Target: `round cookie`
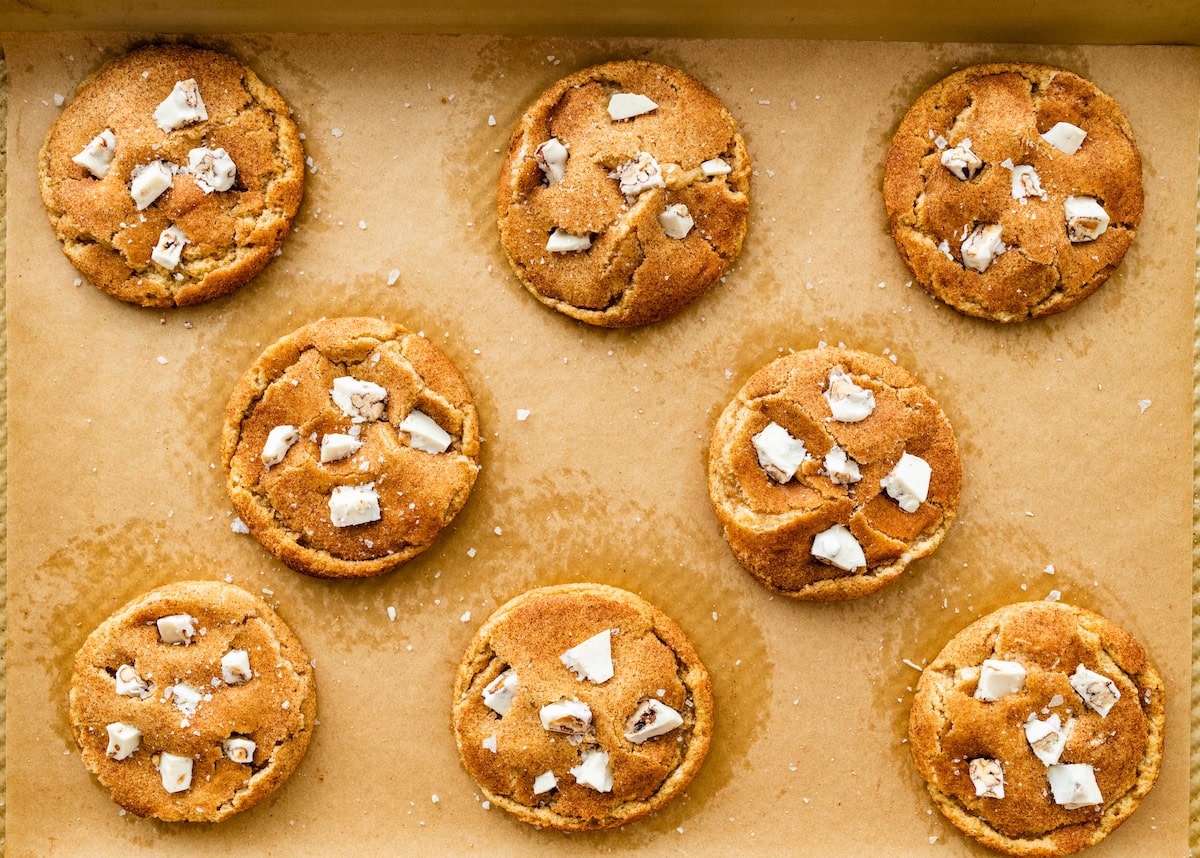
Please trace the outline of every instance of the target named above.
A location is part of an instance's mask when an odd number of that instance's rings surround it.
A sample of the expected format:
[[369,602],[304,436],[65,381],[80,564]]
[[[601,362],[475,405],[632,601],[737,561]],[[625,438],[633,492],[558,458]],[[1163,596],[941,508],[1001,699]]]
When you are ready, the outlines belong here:
[[708,752],[713,726],[713,697],[708,673],[681,629],[658,609],[632,593],[595,583],[536,588],[515,598],[497,610],[476,633],[457,671],[453,700],[453,727],[461,761],[488,800],[525,822],[566,831],[596,830],[621,826],[660,809],[689,785]]
[[1127,252],[1143,213],[1141,160],[1129,123],[1116,102],[1090,82],[1069,71],[1039,64],[1011,62],[973,66],[948,76],[920,96],[901,123],[886,159],[884,197],[895,244],[915,277],[932,294],[963,313],[1002,322],[1020,321],[1067,310],[1091,294],[1105,281]]
[[935,551],[955,517],[961,486],[961,463],[953,430],[938,404],[914,377],[885,358],[858,351],[825,347],[782,356],[753,374],[718,419],[710,446],[708,473],[710,499],[732,550],[741,564],[765,587],[792,598],[822,601],[856,598],[875,592],[900,575],[914,561]]
[[650,324],[674,314],[705,292],[739,253],[746,230],[751,163],[737,124],[713,93],[680,70],[646,61],[625,60],[582,69],[551,86],[524,113],[513,132],[497,190],[498,223],[502,245],[518,278],[538,300],[569,316],[600,327],[623,327]]
[[183,45],[144,46],[117,59],[85,79],[50,130],[39,158],[40,189],[50,222],[71,262],[100,289],[126,302],[155,307],[196,304],[233,292],[263,269],[277,253],[302,199],[305,160],[299,134],[282,97],[234,57]]
[[306,325],[270,346],[240,379],[229,400],[222,437],[222,455],[232,504],[249,531],[270,551],[295,570],[318,577],[349,578],[372,576],[391,570],[425,550],[465,504],[479,470],[479,422],[471,394],[458,370],[437,347],[402,326],[372,318],[333,318]]
[[1102,616],[1063,603],[1027,602],[1007,606],[973,623],[953,638],[921,675],[911,709],[909,739],[914,762],[937,806],[956,827],[987,846],[1014,856],[1060,856],[1099,843],[1131,814],[1153,786],[1161,766],[1165,715],[1163,683],[1139,642]]
[[91,633],[77,655],[69,693],[70,721],[86,767],[110,790],[114,801],[129,812],[166,821],[220,821],[265,799],[287,779],[305,754],[316,718],[316,687],[309,659],[297,638],[266,603],[237,587],[214,581],[185,581],[157,588],[129,602]]

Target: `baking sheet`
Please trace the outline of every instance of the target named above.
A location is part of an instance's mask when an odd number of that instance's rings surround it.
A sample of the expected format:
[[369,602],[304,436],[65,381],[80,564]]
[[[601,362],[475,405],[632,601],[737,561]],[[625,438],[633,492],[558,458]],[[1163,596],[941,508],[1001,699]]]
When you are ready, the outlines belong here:
[[[240,293],[207,306],[163,313],[122,305],[84,284],[59,252],[37,197],[35,159],[61,93],[139,38],[114,33],[3,36],[11,81],[8,193],[9,477],[8,854],[157,854],[165,844],[197,854],[334,854],[672,850],[698,854],[984,854],[934,812],[902,743],[915,673],[959,627],[1002,604],[1049,593],[1108,615],[1143,641],[1169,685],[1167,751],[1159,785],[1125,827],[1089,855],[1179,854],[1186,848],[1190,591],[1191,319],[1200,51],[1190,48],[1088,48],[736,41],[590,40],[373,36],[244,36],[198,40],[241,57],[290,101],[316,168],[284,255]],[[596,331],[541,307],[510,276],[494,233],[493,190],[509,130],[523,107],[554,79],[590,63],[632,55],[679,65],[715,89],[741,123],[757,168],[747,247],[726,280],[677,318],[644,331]],[[986,324],[939,306],[910,280],[889,239],[878,185],[887,142],[911,100],[955,66],[1005,58],[1062,64],[1092,79],[1125,107],[1143,150],[1147,215],[1122,269],[1095,295],[1067,314],[1011,328]],[[233,382],[265,345],[310,319],[351,313],[380,314],[422,331],[456,360],[475,393],[484,429],[483,471],[465,511],[434,548],[397,572],[371,582],[323,582],[292,574],[248,537],[233,534],[217,456],[221,412]],[[620,831],[575,837],[533,830],[483,806],[457,760],[448,717],[452,672],[474,628],[502,601],[534,585],[591,579],[635,590],[673,616],[690,635],[713,676],[718,720],[712,754],[686,795],[653,818]],[[937,396],[957,431],[965,465],[960,519],[937,554],[876,597],[841,605],[799,605],[763,591],[733,561],[706,500],[705,451],[715,416],[752,372],[782,351],[827,342],[895,353]],[[124,601],[166,580],[226,576],[275,604],[317,661],[320,724],[305,762],[274,799],[219,826],[166,825],[123,816],[79,763],[64,712],[72,656],[90,630]]]

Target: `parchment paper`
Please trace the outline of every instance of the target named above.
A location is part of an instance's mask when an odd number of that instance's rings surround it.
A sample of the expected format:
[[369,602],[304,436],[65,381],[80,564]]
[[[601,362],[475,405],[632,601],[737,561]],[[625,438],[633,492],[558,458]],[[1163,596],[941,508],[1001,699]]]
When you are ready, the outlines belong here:
[[[47,224],[36,187],[36,156],[62,94],[138,36],[54,34],[3,37],[11,82],[8,199],[9,472],[8,845],[10,855],[544,854],[553,851],[678,854],[987,855],[940,817],[911,766],[904,737],[915,672],[968,622],[1004,604],[1049,594],[1103,613],[1141,639],[1169,685],[1166,758],[1158,786],[1124,827],[1089,856],[1184,854],[1187,833],[1191,435],[1191,321],[1200,51],[1193,48],[1111,48],[730,41],[528,40],[484,37],[244,36],[199,40],[243,58],[293,105],[314,165],[295,232],[267,272],[230,299],[166,313],[123,305],[77,279]],[[507,136],[522,108],[557,77],[590,63],[629,55],[677,64],[715,89],[742,124],[756,166],[750,231],[741,260],[720,285],[675,319],[642,331],[595,331],[538,305],[510,275],[495,237],[493,191]],[[1006,58],[1062,64],[1092,79],[1125,107],[1145,159],[1146,217],[1124,265],[1095,296],[1060,316],[1008,328],[959,316],[913,286],[888,236],[879,185],[888,140],[917,94],[957,66]],[[270,341],[321,315],[380,314],[422,331],[457,362],[475,393],[484,429],[483,471],[465,511],[429,552],[387,577],[353,584],[312,580],[286,570],[249,537],[234,535],[216,450],[224,403],[236,378]],[[535,585],[588,579],[633,589],[671,614],[689,634],[713,676],[719,717],[712,753],[689,792],[654,818],[615,832],[578,836],[535,830],[488,809],[458,762],[448,718],[452,673],[473,630],[499,603]],[[705,456],[714,418],[752,372],[784,350],[822,341],[892,353],[933,390],[958,432],[966,479],[959,520],[938,553],[881,594],[852,604],[808,605],[772,597],[737,566],[706,499]],[[225,576],[274,603],[317,661],[320,723],[305,762],[272,800],[219,826],[160,824],[123,815],[79,762],[65,714],[71,659],[88,633],[123,602],[167,580]]]

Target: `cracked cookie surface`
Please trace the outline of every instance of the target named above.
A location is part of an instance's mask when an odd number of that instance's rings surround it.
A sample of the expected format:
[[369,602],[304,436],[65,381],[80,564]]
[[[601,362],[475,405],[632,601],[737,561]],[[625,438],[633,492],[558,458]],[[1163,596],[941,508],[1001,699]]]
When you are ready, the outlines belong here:
[[[50,130],[39,158],[40,189],[50,222],[71,262],[100,289],[126,302],[155,307],[196,304],[233,292],[264,269],[279,249],[301,202],[304,179],[304,157],[299,133],[280,94],[231,56],[182,45],[151,45],[119,57],[85,80]],[[133,171],[160,159],[172,169],[189,167],[189,152],[197,148],[224,149],[236,167],[236,177],[231,188],[207,192],[193,173],[177,172],[170,187],[140,212],[130,192]],[[177,84],[194,78],[208,118],[166,132],[156,123],[155,112]],[[107,129],[115,139],[111,161],[102,179],[72,159]],[[151,258],[162,233],[175,226],[187,239],[178,263],[170,269]]]
[[[1090,82],[1069,71],[1045,65],[1013,62],[974,66],[952,74],[926,91],[902,119],[886,161],[883,189],[892,235],[903,259],[918,281],[932,294],[963,313],[1002,322],[1020,321],[1067,310],[1091,294],[1109,277],[1131,245],[1144,205],[1140,155],[1129,123],[1116,102]],[[1064,210],[1070,197],[1095,199],[1110,219],[1106,229],[1094,241],[1071,241]],[[1002,251],[980,264],[983,271],[968,266],[963,245],[977,227],[999,224]],[[1077,151],[1070,155],[1041,137],[1059,123],[1069,123],[1087,133]],[[960,169],[966,180],[942,163],[942,155],[966,141],[981,164],[977,171]],[[1017,167],[1033,168],[1028,189],[1014,188],[1013,171]]]
[[[479,470],[479,427],[476,409],[464,379],[445,354],[422,337],[395,324],[371,318],[335,318],[306,325],[275,343],[247,370],[230,395],[222,437],[222,458],[227,474],[227,488],[235,510],[253,535],[270,551],[295,570],[319,577],[364,577],[385,573],[425,550],[465,504]],[[339,525],[335,494],[349,490],[376,494],[376,519]],[[383,389],[383,399],[363,403],[362,415],[352,416],[334,398],[335,380],[347,378]],[[445,448],[437,453],[423,448],[421,429],[405,421],[419,412],[445,433]],[[291,427],[292,441],[271,464],[271,432],[280,427]],[[329,441],[339,442],[343,456],[330,460]]]
[[[1053,856],[1069,854],[1100,842],[1130,815],[1153,786],[1161,766],[1165,715],[1164,686],[1143,648],[1131,635],[1097,614],[1061,603],[1029,602],[1007,606],[973,623],[952,639],[922,674],[911,707],[909,737],[914,762],[937,806],[959,829],[990,847],[1015,856]],[[1035,752],[1024,726],[1030,716],[1043,721],[1057,716],[1056,726],[1070,724],[1056,763],[1092,766],[1101,802],[1070,810],[1056,801],[1048,779],[1049,766]],[[980,669],[986,658],[1018,662],[1026,673],[1021,688],[991,701],[975,697]],[[1104,715],[1088,704],[1070,679],[1079,664],[1111,681],[1120,695]],[[969,775],[969,762],[980,757],[997,761],[1003,774],[1004,798],[979,797]]]
[[[914,377],[885,358],[849,349],[822,348],[784,355],[756,372],[718,418],[710,447],[708,469],[710,499],[734,555],[755,578],[770,589],[793,598],[822,601],[855,598],[875,592],[900,575],[914,561],[935,551],[955,517],[961,486],[961,463],[953,430],[938,404]],[[782,483],[767,473],[756,447],[755,437],[773,423],[804,444],[804,456],[793,476]],[[909,513],[881,485],[906,454],[922,458],[931,468],[926,498]],[[839,368],[860,388],[873,394],[872,413],[855,423],[835,420],[827,397],[831,374]],[[818,536],[837,525],[848,530],[862,550],[863,564],[851,571],[822,561],[813,554]],[[834,483],[825,461],[836,445],[859,470],[858,481]]]
[[[69,693],[70,721],[86,767],[109,789],[115,802],[136,815],[170,821],[219,821],[250,807],[276,791],[303,758],[316,720],[316,686],[309,660],[298,639],[266,603],[237,587],[215,581],[185,581],[157,588],[128,603],[91,633],[77,655]],[[190,784],[183,790],[168,793],[156,765],[165,752],[190,759]],[[189,644],[170,644],[161,639],[157,620],[185,614],[194,620]],[[129,725],[141,733],[132,752],[120,760],[109,754],[109,724]],[[245,652],[251,676],[226,683],[222,659],[233,650]],[[254,742],[246,762],[235,762],[223,745],[230,737]],[[132,668],[144,693],[131,693],[117,682],[128,675],[122,668]],[[180,685],[199,693],[196,701],[181,703],[171,690]]]
[[[500,237],[511,266],[527,289],[545,304],[569,316],[597,326],[620,327],[650,324],[674,314],[704,293],[739,253],[746,230],[751,164],[736,123],[713,93],[677,68],[628,59],[583,69],[555,83],[524,113],[512,135],[496,193]],[[607,109],[611,98],[618,91],[648,97],[657,107],[630,118],[614,120]],[[650,154],[661,171],[661,181],[622,185],[619,168],[637,160],[640,152]],[[537,147],[555,138],[567,151],[560,177],[539,165]],[[682,238],[671,237],[677,225],[658,220],[668,207],[683,204],[694,223]],[[591,242],[583,251],[555,252],[546,247],[555,230]],[[703,162],[722,159],[726,166],[709,165],[728,173],[706,176]]]
[[[629,592],[600,584],[574,584],[532,589],[499,608],[476,633],[457,671],[452,706],[453,726],[461,760],[488,800],[527,823],[563,830],[595,830],[625,825],[661,808],[690,784],[707,754],[713,728],[713,698],[709,677],[695,650],[677,624],[648,602]],[[600,682],[580,678],[562,662],[562,653],[610,630],[612,677]],[[677,712],[679,725],[638,743],[628,738],[630,718],[649,699]],[[570,700],[586,705],[588,714],[573,735],[547,730],[540,715],[544,707]],[[578,781],[571,771],[593,752],[602,753],[611,779],[608,792]],[[503,716],[485,701],[483,692],[508,673],[514,690]]]

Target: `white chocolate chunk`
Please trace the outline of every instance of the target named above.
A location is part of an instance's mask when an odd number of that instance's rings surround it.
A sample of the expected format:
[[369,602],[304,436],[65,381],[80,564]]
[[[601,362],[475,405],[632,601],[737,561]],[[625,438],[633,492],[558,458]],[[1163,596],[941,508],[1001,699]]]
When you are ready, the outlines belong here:
[[172,185],[173,173],[161,160],[156,160],[144,165],[140,165],[134,168],[131,174],[131,195],[138,211],[144,210]]
[[588,732],[592,719],[592,714],[589,706],[574,697],[544,706],[539,710],[539,716],[543,726],[547,731],[575,736],[582,736]]
[[685,204],[681,203],[676,203],[665,207],[657,219],[665,234],[670,238],[678,240],[684,239],[694,226],[694,221]]
[[1040,183],[1040,178],[1035,169],[1029,165],[1019,165],[1012,168],[1011,179],[1011,194],[1014,200],[1024,200],[1031,197],[1038,197],[1044,200],[1047,196]]
[[637,116],[655,110],[658,106],[654,101],[644,95],[632,93],[619,92],[613,94],[610,99],[607,110],[612,120],[617,121]]
[[181,229],[175,225],[170,225],[161,232],[158,241],[152,251],[150,260],[171,272],[178,266],[184,245],[190,241]]
[[1020,662],[995,659],[985,659],[982,665],[974,697],[986,701],[995,701],[1009,694],[1018,692],[1024,688],[1026,672]]
[[493,754],[497,752],[497,736],[494,734],[481,741],[481,747],[492,752]]
[[328,503],[331,522],[337,527],[346,527],[378,521],[381,517],[378,494],[375,489],[375,483],[371,482],[363,485],[338,486],[333,489]]
[[170,690],[170,702],[178,709],[186,715],[194,715],[197,710],[202,699],[202,695],[199,690],[185,683],[176,683]]
[[516,672],[510,669],[503,672],[484,688],[482,695],[484,704],[502,717],[508,714],[519,686],[519,678]]
[[233,187],[236,177],[236,166],[232,159],[224,148],[212,149],[205,147],[191,149],[188,154],[189,166],[187,171],[193,175],[196,183],[205,194],[228,191]]
[[351,418],[354,423],[377,421],[383,419],[387,397],[386,389],[375,383],[358,379],[351,376],[343,376],[334,379],[330,395],[333,401],[345,415]]
[[579,784],[590,787],[599,792],[606,793],[611,791],[613,783],[613,774],[609,764],[609,753],[602,751],[592,750],[583,752],[581,763],[569,770]]
[[840,365],[831,370],[827,386],[823,395],[828,403],[834,419],[840,422],[851,423],[860,422],[872,414],[875,407],[875,399],[872,391],[863,388],[854,383]]
[[968,137],[955,147],[943,150],[940,159],[943,166],[959,179],[965,181],[974,177],[983,166],[983,162],[971,149],[971,141]]
[[1086,136],[1086,131],[1070,123],[1064,122],[1058,122],[1041,136],[1044,141],[1068,155],[1074,155],[1080,147]]
[[880,480],[880,485],[892,499],[896,500],[901,510],[907,513],[914,513],[927,500],[931,474],[931,468],[925,460],[905,452],[890,473]]
[[534,778],[533,793],[537,795],[556,789],[558,780],[551,769]]
[[1101,717],[1105,717],[1120,698],[1120,692],[1113,680],[1108,677],[1090,670],[1079,664],[1074,673],[1069,679],[1070,684],[1080,696],[1088,707],[1098,713]]
[[136,726],[121,722],[116,722],[107,725],[108,743],[105,755],[119,761],[126,759],[136,751],[140,744],[142,733]]
[[158,765],[163,787],[168,793],[178,793],[186,790],[191,786],[192,777],[193,761],[191,757],[178,755],[162,751]]
[[862,481],[861,473],[858,463],[847,454],[840,446],[835,444],[825,456],[823,462],[826,473],[833,484],[848,485]]
[[563,179],[569,155],[567,148],[556,137],[552,137],[541,144],[535,149],[535,160],[542,171],[549,186],[553,186]]
[[1059,716],[1056,712],[1044,721],[1038,719],[1032,713],[1023,725],[1026,737],[1032,751],[1043,764],[1048,767],[1058,763],[1074,725],[1074,719],[1069,719],[1063,726]]
[[232,762],[245,765],[252,764],[257,745],[252,739],[240,737],[231,737],[224,740],[223,745],[224,755]]
[[652,738],[663,735],[682,726],[683,720],[679,712],[654,698],[647,698],[639,702],[638,706],[626,721],[624,736],[627,740],[636,744],[641,744]]
[[320,447],[320,463],[325,464],[343,459],[357,452],[364,443],[352,435],[335,433],[330,433],[322,437]]
[[1056,803],[1070,810],[1097,805],[1103,802],[1102,795],[1095,779],[1093,767],[1087,764],[1062,764],[1050,766],[1047,770],[1047,777]]
[[165,643],[186,645],[191,643],[196,633],[195,618],[186,613],[166,616],[158,619],[156,623],[161,641]]
[[399,429],[410,434],[410,446],[416,449],[433,454],[441,453],[448,449],[452,441],[451,436],[446,432],[430,417],[422,411],[414,409],[400,424]]
[[637,153],[636,157],[622,164],[608,177],[617,179],[620,192],[628,197],[632,197],[652,188],[665,188],[665,182],[660,168],[655,158],[645,151]]
[[977,797],[986,797],[1000,799],[1004,799],[1004,781],[1003,772],[998,760],[982,758],[971,759],[968,768],[970,777],[975,789]]
[[1064,203],[1064,210],[1069,240],[1073,243],[1081,243],[1093,241],[1106,231],[1110,221],[1109,216],[1094,197],[1080,196],[1082,197],[1068,196]]
[[579,681],[586,679],[598,684],[602,684],[613,676],[613,666],[611,654],[611,629],[606,629],[561,654],[560,659],[565,666],[577,674]]
[[560,227],[556,227],[550,235],[545,248],[548,252],[563,253],[581,251],[589,249],[592,243],[590,235],[578,236],[570,234]]
[[704,176],[711,177],[730,174],[732,171],[732,166],[721,158],[714,158],[701,162],[700,166]]
[[783,484],[791,480],[798,468],[809,456],[806,450],[804,441],[796,439],[783,427],[772,421],[761,431],[752,437],[752,442],[756,450],[759,464],[774,481]]
[[117,670],[115,676],[115,693],[122,696],[145,698],[149,693],[148,685],[137,673],[133,665],[123,664]]
[[162,131],[169,132],[188,124],[207,119],[208,115],[195,79],[190,78],[186,80],[176,82],[171,93],[153,112],[153,118]]
[[221,658],[222,677],[224,682],[230,685],[240,685],[250,680],[253,675],[249,660],[247,651],[240,649],[232,649]]
[[996,257],[1008,250],[1001,240],[1003,228],[1000,224],[979,224],[970,234],[962,244],[960,249],[964,266],[982,273],[988,269]]
[[300,438],[299,430],[294,425],[281,425],[273,428],[269,433],[261,453],[260,459],[265,466],[270,467],[282,462],[288,451]]
[[87,169],[95,178],[102,178],[106,175],[114,155],[116,146],[116,138],[112,131],[107,128],[89,142],[78,154],[72,157],[72,161]]
[[865,555],[860,544],[848,528],[840,524],[836,524],[815,536],[811,554],[818,559],[845,571],[851,572],[866,566]]

